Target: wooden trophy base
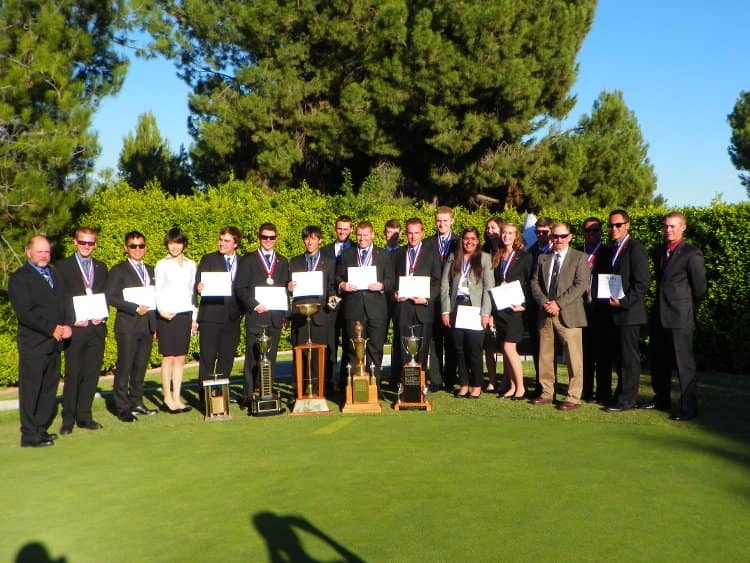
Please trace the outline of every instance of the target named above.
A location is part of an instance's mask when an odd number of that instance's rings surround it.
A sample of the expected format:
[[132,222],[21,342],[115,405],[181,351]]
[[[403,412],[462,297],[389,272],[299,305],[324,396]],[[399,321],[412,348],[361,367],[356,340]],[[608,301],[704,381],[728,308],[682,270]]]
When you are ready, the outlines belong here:
[[424,409],[427,411],[432,411],[432,406],[424,392],[426,385],[426,377],[424,371],[419,364],[415,365],[405,364],[403,368],[401,381],[399,387],[399,391],[397,400],[393,408],[397,411],[407,408]]
[[346,402],[342,409],[342,413],[381,413],[381,407],[378,398],[378,392],[377,385],[374,380],[370,375],[358,375],[356,376],[350,376],[346,391]]
[[230,420],[231,416],[229,409],[229,378],[215,378],[202,381],[204,392],[204,398],[205,410],[204,421],[215,421]]
[[[322,344],[307,343],[294,347],[297,395],[291,415],[329,414],[331,412],[324,397],[325,359],[326,346]],[[309,392],[305,393],[306,386]]]

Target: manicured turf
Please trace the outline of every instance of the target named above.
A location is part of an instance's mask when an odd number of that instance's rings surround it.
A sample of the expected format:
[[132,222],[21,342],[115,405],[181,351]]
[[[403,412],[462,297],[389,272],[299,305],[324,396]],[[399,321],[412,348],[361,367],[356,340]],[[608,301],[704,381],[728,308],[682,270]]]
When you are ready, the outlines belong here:
[[[96,400],[96,417],[106,428],[95,432],[77,429],[50,449],[20,449],[15,412],[0,413],[1,501],[5,513],[0,561],[13,561],[21,550],[44,549],[52,560],[63,557],[69,562],[202,561],[746,561],[750,552],[750,485],[750,415],[746,406],[750,389],[748,377],[709,375],[701,383],[702,413],[696,423],[671,423],[664,413],[639,411],[610,415],[591,404],[569,413],[484,396],[480,401],[457,400],[444,393],[434,394],[434,412],[392,412],[384,402],[383,414],[250,418],[233,406],[233,421],[204,423],[198,413],[144,417],[136,424],[121,424]],[[50,430],[58,431],[59,417]]]

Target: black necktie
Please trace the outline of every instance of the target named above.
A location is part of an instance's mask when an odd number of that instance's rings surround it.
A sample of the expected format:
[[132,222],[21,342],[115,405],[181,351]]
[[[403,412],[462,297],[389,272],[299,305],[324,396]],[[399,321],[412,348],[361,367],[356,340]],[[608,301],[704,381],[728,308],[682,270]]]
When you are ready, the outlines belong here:
[[556,253],[554,259],[553,263],[553,267],[550,280],[549,289],[548,295],[550,299],[554,299],[557,297],[557,293],[558,279],[560,267],[560,255]]
[[264,254],[264,257],[268,267],[270,268],[271,264],[271,255],[269,254]]

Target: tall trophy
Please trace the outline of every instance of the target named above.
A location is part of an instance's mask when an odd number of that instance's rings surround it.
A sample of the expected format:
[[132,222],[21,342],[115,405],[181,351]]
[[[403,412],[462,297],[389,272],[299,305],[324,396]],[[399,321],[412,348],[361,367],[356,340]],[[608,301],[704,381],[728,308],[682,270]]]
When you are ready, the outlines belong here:
[[326,414],[330,413],[324,394],[325,376],[325,365],[326,345],[312,342],[311,329],[312,317],[320,310],[320,304],[315,302],[295,304],[295,306],[299,313],[306,317],[306,321],[308,338],[306,343],[294,347],[294,351],[297,393],[293,409],[290,414],[294,415],[309,414]]
[[281,414],[283,411],[281,404],[280,393],[273,391],[273,380],[272,367],[267,355],[269,350],[272,345],[272,338],[266,334],[266,326],[262,326],[257,342],[260,354],[260,360],[258,364],[259,376],[259,389],[254,392],[250,402],[250,414],[254,416],[265,416]]
[[227,420],[231,419],[231,415],[229,411],[229,378],[216,373],[214,369],[213,378],[208,378],[202,381],[204,397],[205,412],[204,421],[214,421]]
[[374,373],[375,366],[371,364],[369,372],[365,363],[367,343],[369,339],[362,337],[363,328],[360,321],[356,321],[354,327],[355,338],[350,339],[354,352],[356,361],[353,374],[351,364],[347,365],[348,374],[347,378],[346,401],[342,409],[342,413],[380,413],[381,409],[378,397],[377,383]]
[[422,347],[423,338],[415,335],[414,330],[418,325],[410,326],[410,335],[401,337],[403,349],[410,356],[410,360],[403,365],[401,380],[398,387],[397,400],[394,408],[397,412],[402,408],[422,408],[428,411],[432,411],[432,406],[428,399],[429,388],[426,384],[425,373],[421,365],[416,359]]

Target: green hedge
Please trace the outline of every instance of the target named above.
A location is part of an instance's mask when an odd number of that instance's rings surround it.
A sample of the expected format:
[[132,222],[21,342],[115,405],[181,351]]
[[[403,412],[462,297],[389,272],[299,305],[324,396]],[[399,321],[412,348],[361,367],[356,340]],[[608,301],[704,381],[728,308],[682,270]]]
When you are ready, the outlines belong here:
[[[372,176],[355,192],[347,180],[342,193],[335,196],[322,195],[306,186],[274,192],[243,181],[233,181],[191,196],[168,196],[155,185],[139,192],[122,183],[96,193],[87,201],[87,210],[77,222],[99,230],[98,246],[95,256],[110,266],[124,259],[123,234],[137,229],[146,235],[149,246],[146,261],[152,265],[165,255],[163,235],[172,226],[180,226],[189,236],[188,256],[198,261],[202,255],[215,250],[218,231],[225,225],[236,225],[246,235],[240,252],[254,251],[257,246],[255,234],[261,223],[268,221],[275,223],[279,230],[278,251],[289,258],[304,251],[300,233],[304,225],[315,224],[321,227],[328,243],[332,240],[335,218],[342,213],[350,214],[356,222],[368,218],[376,228],[376,245],[384,244],[382,227],[388,219],[397,218],[404,223],[407,218],[417,215],[426,223],[428,234],[433,231],[434,207],[423,202],[416,202],[393,195],[377,176]],[[699,309],[696,336],[696,355],[702,368],[743,373],[750,367],[750,313],[745,305],[748,292],[746,279],[749,263],[750,235],[741,226],[750,223],[750,204],[730,205],[719,203],[710,208],[688,208],[681,210],[689,217],[688,237],[705,253],[709,286],[708,296]],[[7,303],[0,303],[0,385],[14,385],[17,381],[17,361],[15,347],[15,324]],[[658,208],[630,210],[633,236],[650,248],[661,241],[661,220],[666,210]],[[545,210],[539,214],[570,223],[574,232],[579,232],[583,218],[594,215],[606,220],[608,210],[581,210]],[[456,207],[456,230],[472,224],[481,230],[490,213],[484,208],[474,211]],[[115,338],[110,329],[102,370],[106,372],[113,369],[116,357]],[[521,224],[524,217],[513,211],[505,211],[501,218]],[[66,240],[62,254],[73,252],[71,240]],[[197,339],[192,339],[190,354],[197,355]],[[158,366],[159,357],[154,346],[151,363]],[[580,236],[572,244],[581,244]],[[653,291],[649,296],[649,306],[653,298]]]

